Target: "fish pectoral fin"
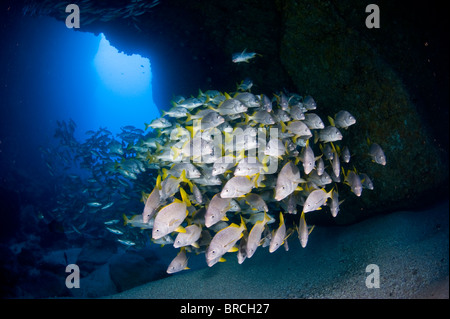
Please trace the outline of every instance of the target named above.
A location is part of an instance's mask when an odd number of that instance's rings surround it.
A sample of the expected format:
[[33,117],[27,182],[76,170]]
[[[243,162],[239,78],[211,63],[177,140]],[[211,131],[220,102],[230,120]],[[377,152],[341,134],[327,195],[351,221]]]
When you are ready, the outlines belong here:
[[229,219],[225,216],[220,220],[223,221],[229,221]]
[[222,257],[219,259],[219,262],[226,262],[226,259]]
[[186,233],[186,229],[180,225],[181,226],[179,226],[174,230],[177,232],[182,233]]
[[237,252],[239,250],[238,247],[234,246],[227,252]]
[[196,248],[200,248],[199,244],[196,242],[195,242],[190,245]]

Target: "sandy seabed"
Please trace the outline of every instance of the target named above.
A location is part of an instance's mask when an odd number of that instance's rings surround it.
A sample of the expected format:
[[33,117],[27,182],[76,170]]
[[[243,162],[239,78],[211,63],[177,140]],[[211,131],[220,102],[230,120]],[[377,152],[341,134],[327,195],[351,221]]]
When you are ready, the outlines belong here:
[[[445,201],[424,211],[402,211],[378,216],[350,226],[334,227],[316,227],[311,234],[307,247],[303,249],[296,238],[290,238],[288,253],[282,247],[272,254],[260,247],[252,258],[239,265],[235,254],[230,253],[225,255],[227,262],[219,263],[212,267],[185,271],[173,275],[108,297],[108,298],[205,299],[234,299],[320,298],[449,298],[449,202]],[[366,267],[373,264],[379,267],[379,288],[367,288],[366,283],[368,276],[376,274],[372,271],[366,273]],[[194,258],[204,258],[203,254]],[[374,276],[368,280],[374,282]]]

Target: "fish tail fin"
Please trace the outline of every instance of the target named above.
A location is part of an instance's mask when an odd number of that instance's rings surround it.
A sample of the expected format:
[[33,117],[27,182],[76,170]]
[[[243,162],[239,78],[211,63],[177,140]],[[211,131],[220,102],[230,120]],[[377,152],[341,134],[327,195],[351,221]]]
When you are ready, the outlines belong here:
[[177,159],[180,155],[181,152],[180,149],[177,148],[173,146],[172,145],[171,149],[173,153],[173,158],[172,158],[173,160]]
[[259,187],[258,180],[260,176],[260,173],[257,173],[253,179],[253,181],[252,181],[254,185],[255,188],[258,188]]
[[140,201],[144,203],[145,203],[149,195],[150,194],[148,194],[143,191],[141,193],[141,199]]
[[[166,168],[162,168],[162,178],[163,180],[166,179],[169,174],[167,169]],[[161,176],[160,174],[159,176]]]
[[232,134],[228,132],[224,131],[223,134],[224,132],[225,140],[225,144],[232,143],[233,141],[233,134]]
[[241,221],[240,227],[244,228],[243,229],[243,230],[247,230],[247,228],[244,220],[242,216],[243,215],[240,215]]
[[335,122],[333,118],[330,116],[328,116],[328,120],[331,126],[335,126]]
[[188,113],[187,114],[187,119],[184,121],[187,123],[191,121],[192,121],[192,114]]
[[225,96],[227,100],[233,98],[226,92],[224,92],[224,96]]
[[[193,125],[189,125],[191,126],[185,126],[185,127],[190,133],[192,139],[194,136],[194,134]],[[185,122],[189,122],[191,119],[189,114],[188,116],[188,120]]]
[[280,121],[281,129],[283,133],[286,131],[286,126],[284,122],[282,121]]
[[[269,161],[270,157],[269,155],[265,155],[261,161],[262,164],[265,165],[266,169],[267,167],[267,165],[266,165]],[[264,171],[267,172],[267,170]]]
[[250,116],[246,113],[244,113],[245,120],[244,124],[247,125],[250,120]]
[[145,127],[145,130],[147,130],[150,126],[152,124],[148,123],[144,123]]
[[158,153],[162,151],[163,149],[163,147],[160,143],[156,142],[155,141],[156,149],[155,153]]
[[335,153],[337,154],[336,146],[335,146],[333,142],[330,142],[332,148]]
[[280,227],[283,223],[284,225],[284,217],[282,212],[280,210],[280,216],[279,214],[280,219],[280,223],[279,225]]
[[179,182],[184,182],[188,184],[190,189],[191,193],[193,193],[193,184],[188,178],[187,180],[186,174],[186,170],[183,170],[181,174],[179,180],[181,181]]
[[123,225],[125,226],[130,222],[130,218],[129,220],[128,218],[125,214],[124,212],[123,217],[124,221]]

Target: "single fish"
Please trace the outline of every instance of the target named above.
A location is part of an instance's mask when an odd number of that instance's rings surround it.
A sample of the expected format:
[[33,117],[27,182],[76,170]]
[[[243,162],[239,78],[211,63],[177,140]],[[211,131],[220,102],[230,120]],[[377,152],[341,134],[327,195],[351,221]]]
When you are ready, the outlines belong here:
[[136,243],[130,240],[117,239],[117,241],[124,245],[128,247],[136,245]]
[[172,274],[180,271],[189,269],[187,266],[188,262],[188,258],[187,258],[185,249],[183,248],[182,248],[175,258],[172,260],[168,267],[166,272],[169,274]]
[[277,178],[275,190],[275,200],[279,201],[283,199],[293,192],[297,187],[299,183],[306,182],[300,178],[300,172],[297,166],[291,162],[287,162],[280,171]]
[[207,210],[205,214],[205,226],[209,228],[210,227],[226,217],[226,213],[230,208],[231,198],[222,198],[219,194],[214,195],[209,204]]
[[283,215],[281,211],[280,213],[280,223],[278,229],[273,232],[271,242],[270,240],[269,252],[272,253],[278,249],[281,245],[283,245],[287,237],[286,234],[286,228]]
[[220,194],[222,198],[233,198],[245,195],[248,193],[256,186],[255,183],[260,174],[258,174],[252,179],[247,176],[235,176],[228,180],[224,186]]
[[246,52],[246,49],[243,49],[245,50],[241,53],[236,53],[232,54],[232,62],[235,63],[243,63],[241,62],[249,63],[249,59],[250,60],[256,57],[256,55],[260,55],[259,54],[252,52]]
[[368,175],[364,173],[360,173],[359,175],[363,188],[370,189],[368,190],[373,190],[374,188],[373,182],[372,181]]
[[312,97],[308,95],[303,100],[303,106],[308,110],[315,110],[317,107],[317,105],[315,101]]
[[201,235],[202,230],[201,226],[199,226],[194,224],[186,227],[185,228],[186,232],[184,233],[178,233],[177,236],[174,241],[173,246],[174,248],[178,248],[186,246],[192,246],[199,249],[199,245],[197,243]]
[[386,157],[383,150],[378,144],[374,143],[373,142],[370,146],[369,152],[369,156],[371,156],[373,162],[378,163],[376,164],[386,165]]
[[310,129],[322,129],[325,127],[323,122],[319,116],[317,114],[313,113],[308,113],[303,116],[305,117],[304,122],[308,127]]
[[356,123],[356,121],[355,117],[348,112],[349,111],[341,110],[336,115],[334,121],[334,125],[332,124],[334,126],[339,127],[337,128],[342,128],[346,129],[350,126]]
[[356,196],[360,197],[362,192],[362,188],[363,188],[361,180],[359,176],[356,172],[352,171],[348,171],[346,176],[345,177],[345,183],[350,186],[351,190]]
[[163,207],[157,214],[155,218],[154,225],[152,233],[152,238],[156,240],[174,231],[185,232],[184,228],[180,227],[184,220],[188,214],[187,207],[189,203],[187,199],[187,195],[181,187],[180,191],[183,201],[176,199],[175,198],[174,202]]
[[339,201],[339,195],[337,191],[335,190],[333,190],[333,191],[330,204],[329,205],[331,213],[333,217],[336,217],[339,211],[339,207],[341,203],[345,200]]
[[145,127],[147,130],[149,126],[150,127],[154,129],[160,128],[167,128],[172,126],[172,123],[166,119],[164,118],[156,118],[158,119],[154,119],[150,124],[145,123]]
[[328,126],[319,131],[319,140],[325,142],[325,143],[330,142],[339,141],[337,140],[342,140],[343,137],[342,134],[336,127],[332,126]]
[[305,213],[321,209],[321,206],[325,205],[326,202],[329,197],[330,199],[332,195],[332,191],[331,189],[328,193],[323,189],[319,189],[311,192],[308,196],[303,206],[303,213]]
[[286,148],[282,141],[281,140],[276,138],[272,138],[268,142],[264,151],[264,154],[269,156],[276,157],[282,159],[286,152]]
[[220,115],[230,115],[239,114],[247,111],[248,109],[243,103],[236,99],[230,98],[224,101],[218,106],[217,111],[218,111]]
[[233,252],[239,250],[233,247],[239,239],[243,236],[243,231],[246,230],[245,222],[243,220],[241,215],[241,225],[239,226],[233,223],[217,232],[212,239],[206,251],[206,260],[209,267],[213,266],[216,263],[221,259],[223,255],[229,251]]
[[308,231],[308,226],[307,226],[305,218],[305,214],[302,212],[299,223],[298,230],[298,237],[302,247],[305,248],[307,244],[309,235],[312,231],[314,227],[313,225]]
[[264,217],[262,221],[257,221],[252,228],[249,234],[248,235],[246,247],[247,258],[251,258],[255,252],[257,248],[261,243],[261,239],[265,226],[270,220],[269,216],[264,212]]

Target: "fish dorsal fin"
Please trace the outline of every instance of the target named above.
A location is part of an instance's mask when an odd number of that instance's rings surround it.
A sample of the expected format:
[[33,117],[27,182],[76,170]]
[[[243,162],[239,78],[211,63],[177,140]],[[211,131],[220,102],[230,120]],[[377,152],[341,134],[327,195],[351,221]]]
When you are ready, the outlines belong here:
[[229,99],[233,99],[232,98],[227,92],[224,92],[224,96],[225,96],[227,100]]

